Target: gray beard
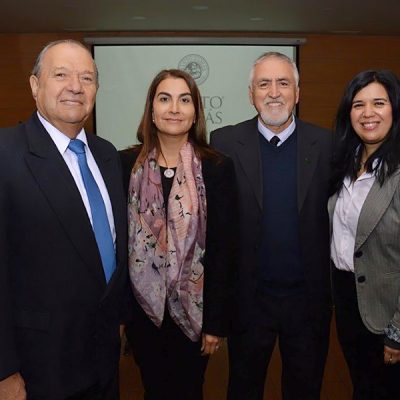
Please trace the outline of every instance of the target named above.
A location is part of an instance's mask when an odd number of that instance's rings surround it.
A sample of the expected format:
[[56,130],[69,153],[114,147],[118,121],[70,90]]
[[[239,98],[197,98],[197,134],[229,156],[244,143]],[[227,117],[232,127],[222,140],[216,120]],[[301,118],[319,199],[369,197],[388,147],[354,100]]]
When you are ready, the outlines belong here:
[[265,113],[261,113],[261,118],[265,125],[274,126],[280,126],[284,124],[288,121],[291,116],[292,115],[286,112],[285,112],[280,116],[272,117],[268,114],[264,112]]

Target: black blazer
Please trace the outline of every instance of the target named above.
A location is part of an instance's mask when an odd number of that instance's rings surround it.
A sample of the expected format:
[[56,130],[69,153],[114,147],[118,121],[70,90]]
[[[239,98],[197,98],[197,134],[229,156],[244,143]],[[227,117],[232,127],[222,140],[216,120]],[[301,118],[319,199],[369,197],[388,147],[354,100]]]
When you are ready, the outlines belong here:
[[[331,146],[331,134],[325,130],[296,119],[298,163],[297,189],[301,247],[305,269],[307,290],[310,297],[310,305],[318,312],[329,309],[330,299],[329,252],[329,223],[327,207],[330,172]],[[262,170],[257,117],[238,124],[218,129],[211,134],[211,145],[220,151],[230,156],[234,162],[238,185],[240,217],[240,255],[237,303],[239,328],[243,328],[248,322],[254,302],[254,294],[256,289],[258,264],[258,249],[260,244],[263,195],[262,178]]]
[[127,280],[127,258],[125,197],[122,183],[119,157],[114,147],[103,139],[87,134],[89,145],[106,184],[112,205],[117,238],[116,243],[117,268],[108,286],[105,280],[100,257],[91,224],[79,192],[65,162],[35,113],[27,122],[16,127],[0,130],[0,376],[1,380],[16,372],[20,372],[26,383],[28,398],[34,396],[51,400],[62,399],[93,384],[106,381],[116,373],[118,367],[120,342],[119,337],[120,307]]
[[[202,159],[202,172],[206,190],[207,212],[206,239],[206,247],[204,263],[204,289],[203,298],[204,302],[203,321],[203,332],[222,337],[227,335],[230,329],[232,306],[232,284],[235,272],[236,253],[236,235],[237,195],[233,164],[231,159],[220,154],[219,160]],[[124,177],[125,190],[128,191],[131,171],[138,155],[138,148],[132,148],[120,152]]]

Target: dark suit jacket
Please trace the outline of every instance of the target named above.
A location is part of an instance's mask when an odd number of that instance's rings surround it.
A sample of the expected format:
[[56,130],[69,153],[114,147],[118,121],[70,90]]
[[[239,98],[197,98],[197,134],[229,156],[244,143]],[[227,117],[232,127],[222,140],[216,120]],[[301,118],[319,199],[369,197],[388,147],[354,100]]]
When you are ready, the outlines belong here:
[[66,164],[52,140],[38,119],[36,113],[27,122],[16,127],[0,130],[0,376],[0,380],[19,371],[25,380],[29,397],[53,400],[61,399],[98,382],[104,382],[117,372],[119,357],[119,343],[120,303],[127,280],[126,255],[126,221],[125,200],[118,154],[112,144],[92,135],[87,135],[88,143],[104,179],[111,200],[117,236],[116,246],[117,268],[110,282],[106,284],[100,257],[91,224],[79,192]]
[[[204,302],[203,321],[203,332],[222,337],[227,335],[230,329],[232,306],[232,283],[236,268],[236,235],[237,195],[233,164],[231,160],[221,154],[219,162],[209,159],[202,160],[202,172],[206,190],[207,212],[206,239],[206,247],[204,263],[204,289],[203,298]],[[120,152],[123,169],[125,190],[128,191],[131,171],[138,154],[138,148],[133,148]]]
[[[305,270],[307,290],[310,300],[310,312],[318,314],[323,310],[328,310],[330,301],[329,250],[329,222],[327,210],[328,189],[330,174],[331,136],[329,132],[296,119],[298,155],[298,168],[297,190],[301,248]],[[261,225],[263,200],[262,169],[257,117],[232,126],[228,126],[214,131],[211,135],[211,145],[220,151],[230,156],[234,161],[239,193],[240,239],[240,256],[237,303],[239,328],[243,328],[248,322],[254,303],[254,295],[257,285],[258,253],[262,231]]]

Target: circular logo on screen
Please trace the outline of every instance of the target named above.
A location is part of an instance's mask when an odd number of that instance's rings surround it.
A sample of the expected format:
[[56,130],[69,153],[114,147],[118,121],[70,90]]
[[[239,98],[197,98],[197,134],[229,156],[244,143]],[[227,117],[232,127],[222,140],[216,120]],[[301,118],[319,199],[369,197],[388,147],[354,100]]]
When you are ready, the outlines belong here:
[[190,74],[199,86],[200,85],[205,82],[208,77],[209,73],[209,67],[207,62],[205,58],[199,55],[195,54],[189,54],[181,59],[178,64],[178,68]]

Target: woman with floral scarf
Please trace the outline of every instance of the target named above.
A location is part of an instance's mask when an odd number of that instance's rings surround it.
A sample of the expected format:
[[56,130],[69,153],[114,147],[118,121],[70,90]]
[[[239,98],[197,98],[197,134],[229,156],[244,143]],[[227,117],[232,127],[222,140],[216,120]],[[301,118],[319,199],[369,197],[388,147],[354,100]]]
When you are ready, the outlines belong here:
[[134,300],[130,317],[131,322],[127,324],[127,334],[136,362],[140,368],[146,400],[201,400],[204,374],[209,356],[216,352],[230,327],[233,277],[235,273],[235,239],[237,220],[236,188],[233,164],[230,159],[210,148],[206,140],[206,125],[200,93],[192,77],[181,70],[163,70],[154,79],[149,88],[144,112],[137,134],[140,145],[121,152],[125,183],[128,195],[129,270]]

